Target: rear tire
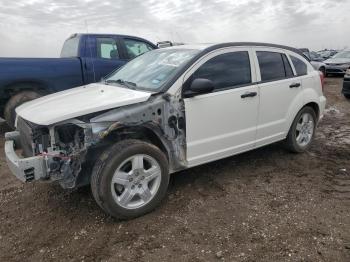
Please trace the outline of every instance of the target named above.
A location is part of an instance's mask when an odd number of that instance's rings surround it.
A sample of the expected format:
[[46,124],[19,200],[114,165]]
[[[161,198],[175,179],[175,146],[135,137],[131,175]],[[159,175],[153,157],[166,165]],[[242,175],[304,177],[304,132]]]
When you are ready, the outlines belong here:
[[43,95],[35,91],[23,91],[19,93],[18,93],[10,98],[6,104],[4,110],[4,117],[8,125],[12,128],[14,128],[16,115],[15,109],[22,104],[29,101],[33,100],[42,96]]
[[295,118],[289,131],[285,142],[286,148],[292,152],[296,153],[300,153],[304,152],[309,148],[314,137],[317,122],[316,114],[313,108],[306,106],[299,111]]
[[160,149],[153,145],[139,140],[125,140],[117,143],[105,151],[97,160],[92,171],[91,182],[91,187],[93,195],[98,205],[108,214],[119,219],[128,219],[135,218],[150,212],[159,205],[166,194],[169,182],[169,174],[168,161],[165,155]]
[[343,94],[345,98],[350,99],[350,94]]

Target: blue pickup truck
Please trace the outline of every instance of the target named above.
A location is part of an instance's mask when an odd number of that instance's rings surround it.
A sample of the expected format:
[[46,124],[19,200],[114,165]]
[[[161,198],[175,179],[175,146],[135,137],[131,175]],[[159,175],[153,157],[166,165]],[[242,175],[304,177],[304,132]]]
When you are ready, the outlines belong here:
[[126,63],[126,62],[143,53],[157,48],[157,46],[146,40],[138,37],[122,35],[100,34],[73,34],[64,43],[61,53],[60,58],[0,58],[0,116],[4,118],[10,126],[14,127],[15,113],[15,108],[25,102],[39,97],[43,95],[99,81],[105,76]]

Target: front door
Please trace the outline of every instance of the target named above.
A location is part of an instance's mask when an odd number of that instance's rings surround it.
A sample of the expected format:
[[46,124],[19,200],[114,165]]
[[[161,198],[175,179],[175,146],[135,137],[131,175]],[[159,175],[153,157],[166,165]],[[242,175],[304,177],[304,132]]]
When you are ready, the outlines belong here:
[[185,82],[184,89],[188,88],[193,80],[197,78],[202,78],[211,80],[215,86],[215,90],[207,94],[203,94],[184,99],[186,116],[186,128],[187,158],[189,167],[219,159],[254,148],[259,101],[258,85],[252,83],[255,81],[255,74],[250,65],[252,64],[251,57],[247,49],[234,48],[234,50],[222,52],[216,55],[212,54],[199,65],[195,72]]

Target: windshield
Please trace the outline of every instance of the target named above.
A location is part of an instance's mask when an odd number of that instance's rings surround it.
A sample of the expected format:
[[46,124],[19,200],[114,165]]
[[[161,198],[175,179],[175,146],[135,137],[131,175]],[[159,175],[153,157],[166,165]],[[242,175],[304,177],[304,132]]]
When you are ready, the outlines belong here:
[[112,74],[106,79],[106,83],[118,83],[134,89],[140,89],[148,91],[160,91],[164,84],[174,76],[180,69],[183,66],[201,50],[189,49],[159,49],[148,52],[132,60],[124,66]]
[[332,57],[334,58],[350,58],[350,51],[342,51],[344,52],[337,53],[337,54]]

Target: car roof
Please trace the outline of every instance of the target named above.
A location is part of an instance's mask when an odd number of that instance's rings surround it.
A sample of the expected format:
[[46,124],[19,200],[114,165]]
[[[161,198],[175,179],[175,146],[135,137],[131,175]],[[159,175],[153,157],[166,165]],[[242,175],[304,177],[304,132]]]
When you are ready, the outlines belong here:
[[242,46],[255,47],[269,47],[283,49],[291,51],[296,53],[304,57],[306,56],[302,53],[302,51],[297,48],[292,47],[283,45],[269,43],[257,42],[226,42],[224,43],[218,43],[214,44],[212,43],[196,44],[192,44],[188,45],[188,44],[176,46],[169,47],[167,48],[180,49],[197,49],[202,51],[206,53],[217,49],[228,47]]

